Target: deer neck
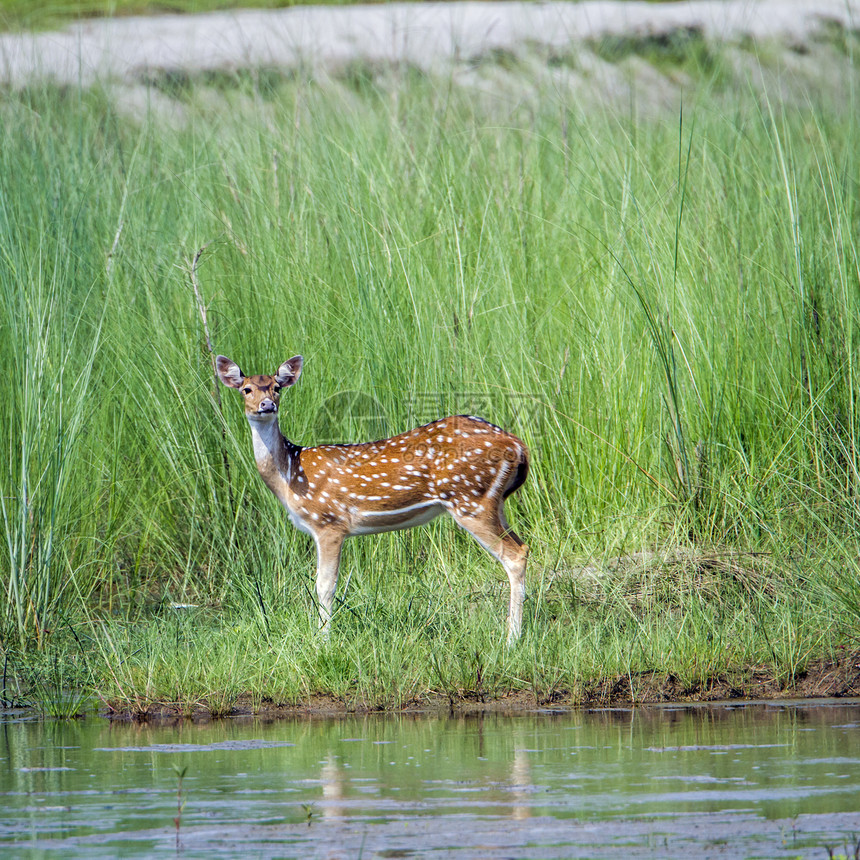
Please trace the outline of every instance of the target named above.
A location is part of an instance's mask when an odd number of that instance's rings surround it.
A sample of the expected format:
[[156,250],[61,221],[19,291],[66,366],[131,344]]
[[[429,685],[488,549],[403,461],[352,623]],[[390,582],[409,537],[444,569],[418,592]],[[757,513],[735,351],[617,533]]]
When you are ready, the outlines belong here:
[[253,447],[256,464],[261,477],[274,494],[283,501],[287,490],[292,482],[297,470],[300,447],[293,444],[282,435],[276,415],[267,420],[249,420],[252,434]]

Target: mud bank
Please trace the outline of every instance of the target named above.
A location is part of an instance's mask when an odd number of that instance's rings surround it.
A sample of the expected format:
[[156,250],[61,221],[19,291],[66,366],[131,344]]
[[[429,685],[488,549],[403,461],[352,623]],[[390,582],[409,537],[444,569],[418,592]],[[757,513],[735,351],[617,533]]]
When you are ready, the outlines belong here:
[[[547,709],[595,708],[666,704],[708,704],[771,701],[860,698],[860,651],[846,651],[834,660],[815,660],[793,678],[782,677],[765,667],[752,667],[689,684],[672,675],[646,672],[583,684],[578,689],[518,690],[497,694],[465,689],[449,694],[431,691],[407,701],[378,702],[316,694],[294,702],[257,701],[250,695],[241,695],[225,716],[233,718],[252,717],[267,720],[301,717],[326,717],[349,714],[390,713],[513,713]],[[192,707],[166,702],[154,702],[144,710],[130,710],[119,702],[101,711],[102,715],[115,720],[173,721],[181,718],[204,722],[214,717],[204,701]]]

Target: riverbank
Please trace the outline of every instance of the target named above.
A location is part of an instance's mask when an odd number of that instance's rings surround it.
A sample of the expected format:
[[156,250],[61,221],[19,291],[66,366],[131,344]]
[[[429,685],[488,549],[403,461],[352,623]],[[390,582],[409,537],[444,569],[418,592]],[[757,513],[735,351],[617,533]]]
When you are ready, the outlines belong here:
[[154,112],[165,122],[185,122],[190,117],[184,100],[191,88],[210,101],[249,76],[267,90],[298,75],[322,83],[373,81],[394,94],[408,71],[504,99],[523,98],[545,87],[577,98],[585,109],[636,104],[639,111],[673,111],[680,97],[688,97],[707,79],[721,87],[739,84],[770,91],[779,101],[803,100],[809,92],[822,90],[842,99],[850,82],[838,69],[847,57],[853,63],[860,5],[839,0],[699,0],[665,3],[590,0],[579,3],[468,2],[290,7],[273,10],[241,9],[203,14],[88,19],[48,33],[0,33],[0,84],[17,88],[44,84],[107,88],[122,111],[139,119]]
[[767,668],[738,670],[690,685],[674,677],[647,672],[584,685],[577,691],[558,689],[545,696],[523,690],[505,693],[465,689],[449,693],[432,690],[392,708],[370,701],[326,695],[315,695],[293,702],[259,701],[251,695],[239,696],[229,711],[214,717],[205,700],[190,709],[183,703],[152,703],[142,712],[100,707],[99,714],[112,720],[129,720],[164,723],[188,719],[198,722],[213,719],[255,718],[264,721],[299,718],[327,718],[351,714],[429,714],[446,713],[462,715],[511,714],[550,710],[621,708],[655,705],[709,705],[774,702],[790,703],[802,700],[808,704],[858,701],[860,697],[860,650],[849,654],[846,649],[836,660],[813,660],[799,677],[788,682]]
[[589,0],[582,2],[469,2],[327,6],[299,6],[278,10],[242,9],[204,14],[88,19],[51,33],[0,33],[0,81],[18,86],[42,77],[60,84],[86,85],[111,80],[134,83],[161,73],[189,76],[245,68],[316,71],[333,71],[352,63],[412,66],[428,74],[468,65],[499,55],[517,56],[524,51],[560,57],[600,47],[602,42],[623,43],[634,49],[637,42],[665,47],[678,34],[693,36],[715,46],[752,42],[764,45],[780,44],[803,55],[818,42],[832,38],[835,30],[852,33],[860,21],[860,6],[843,0],[732,0],[659,3]]

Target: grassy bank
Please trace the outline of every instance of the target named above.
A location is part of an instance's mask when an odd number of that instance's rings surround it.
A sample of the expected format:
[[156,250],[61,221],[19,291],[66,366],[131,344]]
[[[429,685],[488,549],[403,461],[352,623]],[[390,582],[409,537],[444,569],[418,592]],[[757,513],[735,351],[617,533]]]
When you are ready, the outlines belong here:
[[[127,118],[110,92],[36,87],[4,95],[0,179],[0,357],[7,376],[0,416],[3,557],[0,629],[6,703],[35,702],[49,712],[73,712],[93,700],[140,713],[167,702],[181,711],[229,712],[237,700],[288,702],[321,694],[387,708],[431,696],[496,696],[522,690],[544,700],[647,674],[674,678],[679,692],[705,690],[712,680],[761,670],[788,691],[811,663],[855,648],[860,599],[858,572],[858,141],[856,101],[811,97],[789,105],[708,72],[681,109],[639,115],[635,109],[579,109],[577,100],[549,87],[502,100],[409,70],[356,69],[333,81],[255,74],[157,83],[184,111],[183,122]],[[297,442],[350,441],[399,431],[446,413],[477,412],[519,434],[533,451],[530,481],[508,504],[511,522],[533,547],[524,638],[514,651],[503,646],[507,583],[499,567],[450,523],[347,543],[331,644],[315,636],[311,539],[295,531],[256,474],[241,406],[214,379],[199,302],[205,304],[211,345],[252,372],[269,372],[295,352],[306,356],[304,376],[282,406],[282,427]]]

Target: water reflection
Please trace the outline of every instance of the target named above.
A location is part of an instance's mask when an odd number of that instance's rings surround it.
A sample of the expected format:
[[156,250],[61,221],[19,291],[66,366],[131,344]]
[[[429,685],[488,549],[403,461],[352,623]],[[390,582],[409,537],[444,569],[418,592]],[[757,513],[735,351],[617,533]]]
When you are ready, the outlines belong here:
[[529,789],[531,782],[531,773],[528,756],[525,750],[519,747],[515,749],[511,770],[511,782],[514,801],[511,817],[515,820],[523,820],[530,817],[530,809],[528,805]]
[[[379,718],[336,720],[325,730],[317,723],[316,730],[329,734],[329,746],[317,764],[321,791],[318,803],[323,820],[342,819],[373,797],[383,800],[411,794],[424,785],[429,793],[441,795],[448,793],[477,794],[483,799],[492,799],[497,812],[516,820],[530,818],[534,789],[531,770],[529,742],[534,743],[534,736],[519,721],[511,720],[500,744],[498,718],[493,718],[487,727],[484,714],[475,717],[430,722],[424,717],[400,720],[397,740],[387,737],[387,728]],[[485,774],[477,777],[462,773],[470,760]],[[439,734],[453,736],[440,745]],[[423,746],[425,734],[425,730],[432,746]]]
[[175,836],[172,824],[177,802],[177,768],[187,767],[182,825],[186,849],[231,856],[227,846],[250,828],[261,830],[261,845],[319,840],[322,834],[362,828],[366,839],[404,821],[438,847],[494,838],[480,829],[489,821],[533,845],[550,821],[580,838],[590,822],[626,822],[613,828],[595,827],[589,838],[598,841],[631,836],[630,822],[685,821],[686,817],[723,815],[731,838],[744,829],[738,821],[791,820],[797,816],[836,816],[860,830],[860,705],[818,704],[623,709],[507,717],[493,714],[455,717],[371,716],[264,723],[250,718],[199,725],[182,721],[173,726],[113,723],[97,719],[68,723],[0,720],[0,852],[69,855],[116,856],[118,839],[124,854],[153,852]]
[[322,785],[322,795],[324,802],[322,808],[322,813],[325,819],[341,818],[346,814],[342,802],[344,798],[344,787],[345,781],[344,770],[330,753],[321,766],[320,778]]

